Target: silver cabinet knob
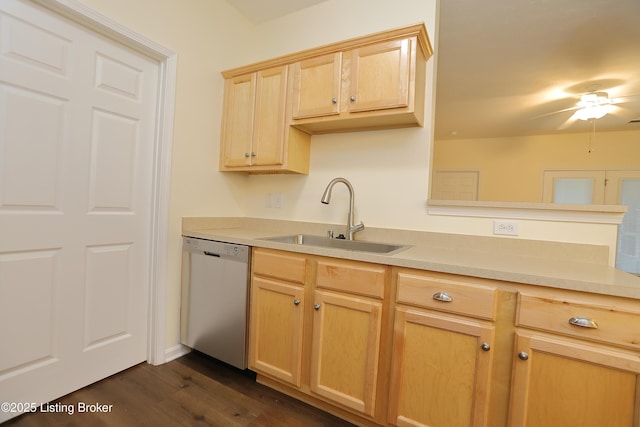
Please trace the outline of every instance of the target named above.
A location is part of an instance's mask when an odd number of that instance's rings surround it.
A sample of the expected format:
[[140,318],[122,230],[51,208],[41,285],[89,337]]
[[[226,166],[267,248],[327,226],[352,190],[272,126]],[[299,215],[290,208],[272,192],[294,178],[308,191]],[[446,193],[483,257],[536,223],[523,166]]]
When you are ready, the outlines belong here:
[[254,152],[251,152],[250,155],[251,157],[255,157],[258,155]]
[[333,104],[337,104],[337,98],[332,98],[332,102]]
[[491,348],[489,344],[485,342],[481,344],[480,348],[484,351],[489,351]]
[[294,305],[298,306],[301,302],[301,300],[299,299],[294,299],[293,304],[294,302]]
[[434,294],[433,295],[433,299],[438,301],[445,302],[452,302],[453,300],[451,296],[445,292],[438,292]]
[[594,329],[598,329],[598,325],[597,324],[594,320],[584,317],[571,317],[568,322],[572,325],[580,327]]
[[524,361],[528,360],[529,356],[526,352],[523,351],[518,353],[518,357],[519,359]]
[[320,309],[321,307],[321,305],[319,304],[314,304],[314,308],[316,311]]
[[352,95],[351,97],[350,95],[350,101],[354,102],[356,99],[356,97]]
[[244,155],[245,158],[249,158],[250,156],[251,155],[247,152],[245,152]]

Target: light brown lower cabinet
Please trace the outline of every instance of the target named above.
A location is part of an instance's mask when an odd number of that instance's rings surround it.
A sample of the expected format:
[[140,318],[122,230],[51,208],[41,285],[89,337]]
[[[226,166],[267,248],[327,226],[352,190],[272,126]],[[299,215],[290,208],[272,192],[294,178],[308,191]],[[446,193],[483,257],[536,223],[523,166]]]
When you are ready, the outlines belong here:
[[519,292],[518,299],[517,325],[510,399],[510,425],[528,427],[566,426],[597,427],[640,427],[640,305],[637,301],[605,296],[547,289]]
[[301,383],[304,315],[305,303],[305,285],[307,274],[307,261],[304,256],[285,252],[254,249],[252,259],[252,277],[250,303],[249,367],[295,387],[300,387]]
[[394,426],[467,427],[487,427],[495,328],[494,324],[497,294],[496,287],[478,283],[470,278],[463,279],[456,276],[406,269],[397,269],[393,275],[397,286],[392,361],[390,373],[389,406],[388,422]]
[[371,417],[374,415],[380,346],[382,305],[380,301],[371,300],[350,295],[324,291],[315,291],[314,308],[310,388],[312,392]]
[[486,405],[489,392],[494,328],[473,320],[453,318],[425,310],[421,310],[399,307],[396,311],[391,377],[389,422],[398,426],[486,426]]
[[510,425],[528,427],[578,426],[583,427],[636,427],[640,425],[640,356],[617,350],[578,343],[564,338],[517,333],[516,350],[511,397]]
[[272,379],[285,386],[281,390],[302,398],[307,396],[313,405],[321,401],[333,406],[321,406],[327,410],[336,409],[338,415],[356,414],[351,421],[373,420],[376,415],[376,400],[378,396],[378,383],[384,303],[382,297],[388,268],[374,264],[302,255],[263,249],[254,249],[251,291],[251,314],[249,346],[250,368],[262,376]]
[[253,248],[250,339],[250,368],[256,371],[261,382],[360,425],[451,427],[640,427],[640,305],[638,300],[482,279],[317,256]]
[[304,288],[296,285],[254,276],[252,282],[250,321],[250,327],[249,364],[252,369],[266,374],[297,387],[301,386],[301,374],[304,304]]

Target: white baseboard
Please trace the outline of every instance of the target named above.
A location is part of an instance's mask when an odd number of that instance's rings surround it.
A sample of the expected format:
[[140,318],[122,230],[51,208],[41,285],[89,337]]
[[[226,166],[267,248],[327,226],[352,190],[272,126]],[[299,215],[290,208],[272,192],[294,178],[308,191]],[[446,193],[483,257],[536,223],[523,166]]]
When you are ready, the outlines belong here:
[[191,352],[191,348],[188,347],[181,344],[178,344],[174,346],[165,350],[165,363],[174,360]]

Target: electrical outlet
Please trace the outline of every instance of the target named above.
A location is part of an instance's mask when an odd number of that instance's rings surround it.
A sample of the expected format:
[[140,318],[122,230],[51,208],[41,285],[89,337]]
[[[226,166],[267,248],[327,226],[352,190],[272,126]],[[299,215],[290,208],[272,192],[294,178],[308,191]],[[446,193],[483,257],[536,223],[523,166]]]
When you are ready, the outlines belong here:
[[497,235],[505,235],[518,236],[518,222],[514,221],[498,220],[494,220],[494,228],[493,233]]
[[283,193],[279,192],[273,194],[273,207],[279,209],[281,209],[283,205]]
[[272,208],[281,209],[283,205],[283,193],[279,192],[275,192],[277,193],[271,193],[267,194],[266,203],[266,207],[268,208]]

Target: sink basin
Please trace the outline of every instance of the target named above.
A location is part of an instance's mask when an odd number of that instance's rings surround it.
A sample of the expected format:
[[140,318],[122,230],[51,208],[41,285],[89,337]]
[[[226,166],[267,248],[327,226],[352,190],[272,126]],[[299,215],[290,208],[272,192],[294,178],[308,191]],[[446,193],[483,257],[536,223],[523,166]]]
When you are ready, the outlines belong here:
[[309,246],[321,247],[373,253],[390,255],[388,254],[394,254],[408,248],[410,246],[374,242],[339,239],[325,237],[313,235],[299,234],[291,235],[279,236],[261,239],[263,240]]

